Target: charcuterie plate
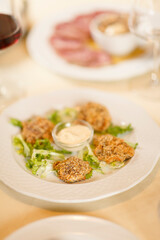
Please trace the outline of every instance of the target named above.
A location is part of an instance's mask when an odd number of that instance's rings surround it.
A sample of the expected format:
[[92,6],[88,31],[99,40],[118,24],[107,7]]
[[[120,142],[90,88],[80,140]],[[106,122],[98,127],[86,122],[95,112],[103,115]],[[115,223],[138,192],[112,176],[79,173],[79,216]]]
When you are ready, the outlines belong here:
[[[42,20],[33,27],[28,37],[27,42],[27,48],[31,57],[37,62],[51,71],[64,76],[77,80],[96,81],[100,81],[105,82],[122,80],[134,77],[140,75],[144,74],[152,69],[152,61],[151,54],[147,51],[143,49],[138,50],[134,51],[131,55],[127,56],[121,58],[114,56],[114,61],[110,64],[99,66],[93,66],[97,64],[98,58],[100,62],[104,57],[107,62],[106,56],[96,53],[92,51],[92,55],[94,55],[95,62],[93,62],[92,66],[84,66],[72,63],[65,59],[75,58],[83,62],[87,58],[91,51],[87,49],[75,50],[73,55],[73,51],[68,51],[62,54],[65,58],[59,55],[55,49],[52,45],[50,40],[54,33],[54,32],[58,25],[63,26],[80,18],[83,20],[84,17],[93,15],[98,12],[105,11],[129,12],[129,7],[121,7],[113,5],[103,5],[101,4],[97,5],[93,4],[88,6],[70,9],[53,15],[49,16]],[[71,43],[69,40],[69,46],[73,46],[76,47],[80,45],[75,40],[71,40]],[[58,42],[58,47],[62,44],[68,44],[68,40],[60,39],[60,42]],[[54,44],[59,40],[55,39]],[[71,28],[73,31],[73,27],[71,24]],[[94,44],[92,41],[92,48]],[[64,29],[62,28],[60,31]]]

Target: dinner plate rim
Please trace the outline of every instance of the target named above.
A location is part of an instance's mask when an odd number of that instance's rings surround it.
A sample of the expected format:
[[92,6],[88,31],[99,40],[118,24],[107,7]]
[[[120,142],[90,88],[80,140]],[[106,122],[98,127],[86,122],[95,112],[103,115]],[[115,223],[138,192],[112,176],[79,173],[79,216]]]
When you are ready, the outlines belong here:
[[124,233],[126,233],[132,237],[132,239],[138,240],[137,236],[135,236],[132,232],[118,224],[103,218],[98,217],[94,216],[85,215],[77,214],[63,214],[61,215],[53,216],[40,219],[33,222],[29,223],[7,236],[4,240],[12,240],[12,238],[15,239],[16,235],[21,232],[32,229],[38,225],[39,226],[43,225],[43,223],[53,223],[57,221],[57,220],[61,222],[62,225],[65,222],[71,221],[72,222],[76,222],[74,221],[80,222],[82,221],[87,223],[92,224],[93,222],[98,225],[101,224],[103,225],[103,229],[101,229],[105,232],[106,231],[105,227],[107,228],[112,227],[118,231],[120,231]]

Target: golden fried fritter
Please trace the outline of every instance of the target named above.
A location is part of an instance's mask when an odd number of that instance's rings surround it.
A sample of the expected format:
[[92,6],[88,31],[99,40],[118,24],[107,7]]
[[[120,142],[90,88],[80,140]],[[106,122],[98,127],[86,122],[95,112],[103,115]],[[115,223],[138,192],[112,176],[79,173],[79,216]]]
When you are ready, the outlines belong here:
[[94,129],[94,130],[98,131],[102,131],[107,129],[109,126],[111,122],[111,117],[107,108],[100,104],[92,102],[89,102],[84,105],[81,106],[80,109],[78,116],[78,119],[84,120],[90,123]]
[[65,160],[56,162],[53,165],[53,169],[58,171],[58,177],[62,180],[67,183],[71,183],[83,180],[85,179],[87,174],[91,172],[92,169],[87,161],[83,161],[83,160],[76,157],[70,157]]
[[39,117],[41,116],[35,116],[37,117],[33,117],[31,120],[25,121],[22,124],[22,135],[26,142],[33,144],[35,143],[37,139],[44,139],[46,138],[52,141],[52,137],[51,133],[54,127],[54,124],[52,122],[45,118]]
[[105,134],[107,135],[100,135],[102,136],[95,135],[94,138],[93,142],[96,147],[94,150],[94,153],[100,161],[105,161],[106,163],[110,163],[116,161],[122,162],[129,159],[134,156],[134,149],[125,142],[124,140],[117,137],[115,137],[109,134]]
[[93,139],[93,144],[95,147],[99,145],[105,138],[103,137],[107,136],[109,142],[109,138],[112,142],[112,138],[113,136],[109,134],[105,134],[101,135],[97,134],[94,134]]

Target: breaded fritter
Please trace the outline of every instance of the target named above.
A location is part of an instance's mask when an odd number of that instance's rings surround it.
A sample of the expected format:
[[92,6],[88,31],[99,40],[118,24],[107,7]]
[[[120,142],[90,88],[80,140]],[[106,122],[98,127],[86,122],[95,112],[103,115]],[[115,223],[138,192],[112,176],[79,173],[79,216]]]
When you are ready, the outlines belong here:
[[97,147],[94,149],[94,153],[100,161],[104,161],[107,163],[111,163],[115,161],[117,161],[122,162],[129,159],[134,156],[134,149],[125,142],[124,140],[117,137],[115,137],[109,134],[105,134],[107,135],[100,135],[102,136],[95,135],[94,137],[93,144]]
[[84,120],[90,123],[94,129],[94,130],[99,131],[103,131],[107,129],[111,123],[111,117],[109,113],[109,112],[106,107],[100,104],[92,102],[89,102],[84,105],[81,106],[80,109],[78,116],[78,119]]
[[35,143],[37,139],[46,139],[46,138],[52,141],[52,137],[51,133],[54,127],[54,124],[52,122],[45,118],[39,117],[41,116],[38,116],[34,117],[30,120],[22,122],[22,135],[26,142],[33,144]]
[[58,175],[58,177],[62,180],[67,183],[71,183],[80,181],[85,179],[87,174],[91,172],[92,169],[87,161],[83,161],[83,160],[78,158],[74,156],[75,157],[70,157],[65,160],[56,162],[53,165],[53,169],[57,171]]

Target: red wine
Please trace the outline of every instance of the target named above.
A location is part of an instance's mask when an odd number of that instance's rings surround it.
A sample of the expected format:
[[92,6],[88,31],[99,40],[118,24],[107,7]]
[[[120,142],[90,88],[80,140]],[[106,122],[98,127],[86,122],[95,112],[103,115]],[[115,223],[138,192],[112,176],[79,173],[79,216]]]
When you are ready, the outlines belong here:
[[22,32],[21,33],[21,29],[18,23],[14,17],[10,15],[4,14],[0,14],[0,49],[3,49],[17,42],[21,36]]

